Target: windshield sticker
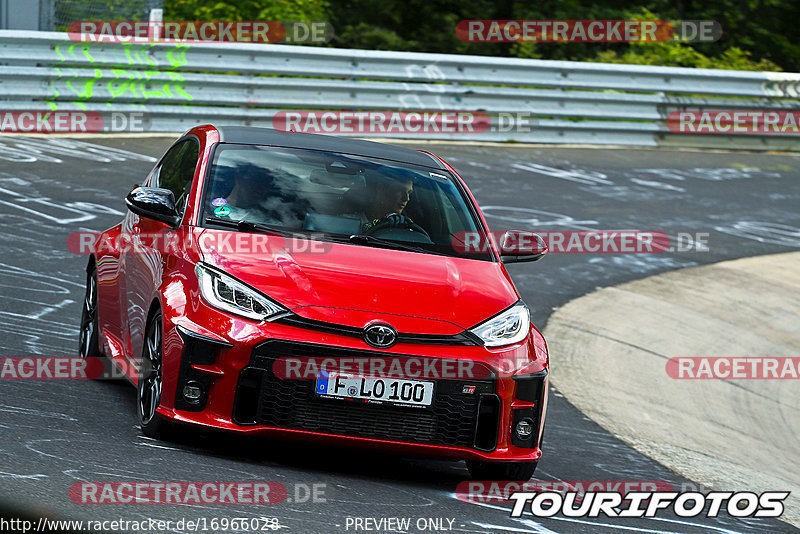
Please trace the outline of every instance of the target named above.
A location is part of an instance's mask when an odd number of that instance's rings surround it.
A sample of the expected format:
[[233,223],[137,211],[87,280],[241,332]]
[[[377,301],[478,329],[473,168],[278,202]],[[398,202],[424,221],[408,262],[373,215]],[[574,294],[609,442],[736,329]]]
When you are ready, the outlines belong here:
[[227,200],[224,198],[220,197],[212,200],[211,203],[213,206],[218,207],[224,206],[227,204]]
[[214,214],[219,217],[223,217],[228,215],[231,211],[229,207],[225,206],[220,206],[214,209]]

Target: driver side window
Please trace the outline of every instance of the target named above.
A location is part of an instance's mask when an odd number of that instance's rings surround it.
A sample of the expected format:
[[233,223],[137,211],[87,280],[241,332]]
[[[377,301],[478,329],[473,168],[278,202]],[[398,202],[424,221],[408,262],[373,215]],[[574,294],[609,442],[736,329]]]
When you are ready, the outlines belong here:
[[160,165],[154,170],[150,182],[150,186],[164,188],[171,190],[174,196],[178,213],[182,215],[186,207],[199,155],[199,147],[197,141],[188,139],[172,147],[164,157]]

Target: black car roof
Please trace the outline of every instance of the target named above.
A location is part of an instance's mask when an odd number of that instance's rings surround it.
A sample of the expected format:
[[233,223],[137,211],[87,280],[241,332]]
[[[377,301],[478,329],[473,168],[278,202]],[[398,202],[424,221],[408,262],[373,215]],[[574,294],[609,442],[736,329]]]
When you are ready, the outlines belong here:
[[444,167],[438,160],[427,154],[411,149],[380,143],[341,137],[313,134],[284,132],[267,128],[230,126],[215,126],[219,133],[221,143],[229,143],[288,147],[305,149],[318,150],[377,158],[413,164],[442,169]]

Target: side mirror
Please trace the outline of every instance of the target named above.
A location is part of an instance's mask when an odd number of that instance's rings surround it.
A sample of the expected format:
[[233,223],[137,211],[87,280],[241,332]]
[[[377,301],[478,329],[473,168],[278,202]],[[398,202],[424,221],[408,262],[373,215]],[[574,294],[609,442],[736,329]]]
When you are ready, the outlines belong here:
[[499,246],[503,263],[531,262],[539,260],[547,253],[548,249],[547,244],[541,236],[533,232],[525,231],[516,231],[512,230],[504,233],[500,238]]
[[180,225],[181,217],[178,213],[176,208],[173,192],[167,189],[148,187],[135,187],[127,196],[125,200],[127,208],[132,212],[143,217],[158,221],[166,224],[174,228]]

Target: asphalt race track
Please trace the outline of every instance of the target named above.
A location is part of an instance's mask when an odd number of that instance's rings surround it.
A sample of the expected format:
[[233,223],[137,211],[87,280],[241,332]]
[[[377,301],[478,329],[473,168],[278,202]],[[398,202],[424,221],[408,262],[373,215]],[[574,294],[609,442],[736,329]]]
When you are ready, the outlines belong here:
[[[651,519],[509,518],[510,505],[464,503],[455,498],[456,485],[468,475],[463,463],[407,458],[310,446],[299,446],[190,430],[173,442],[158,442],[145,438],[138,429],[134,412],[135,389],[116,382],[4,380],[0,382],[0,502],[37,514],[86,520],[277,517],[287,532],[344,533],[347,517],[396,517],[453,519],[453,532],[603,533],[623,528],[629,533],[794,532],[798,530],[778,521],[723,517],[685,519],[663,514]],[[678,251],[646,255],[554,254],[535,264],[511,265],[509,269],[541,329],[554,308],[594,289],[680,268],[735,258],[800,249],[800,157],[784,155],[500,146],[476,146],[426,145],[454,165],[467,180],[494,229],[571,230],[636,229],[662,231],[675,238],[680,234],[708,234],[708,251]],[[86,259],[67,251],[67,235],[78,230],[101,230],[116,224],[124,210],[123,198],[134,183],[140,183],[169,144],[171,138],[18,138],[1,136],[0,147],[0,356],[75,356]],[[617,440],[552,391],[544,441],[544,456],[534,477],[539,480],[588,481],[663,481],[679,489],[691,484]],[[79,481],[217,481],[278,481],[288,488],[289,501],[271,506],[223,505],[211,508],[188,505],[78,505],[69,500],[69,487]],[[325,483],[324,502],[303,502],[306,486]]]

